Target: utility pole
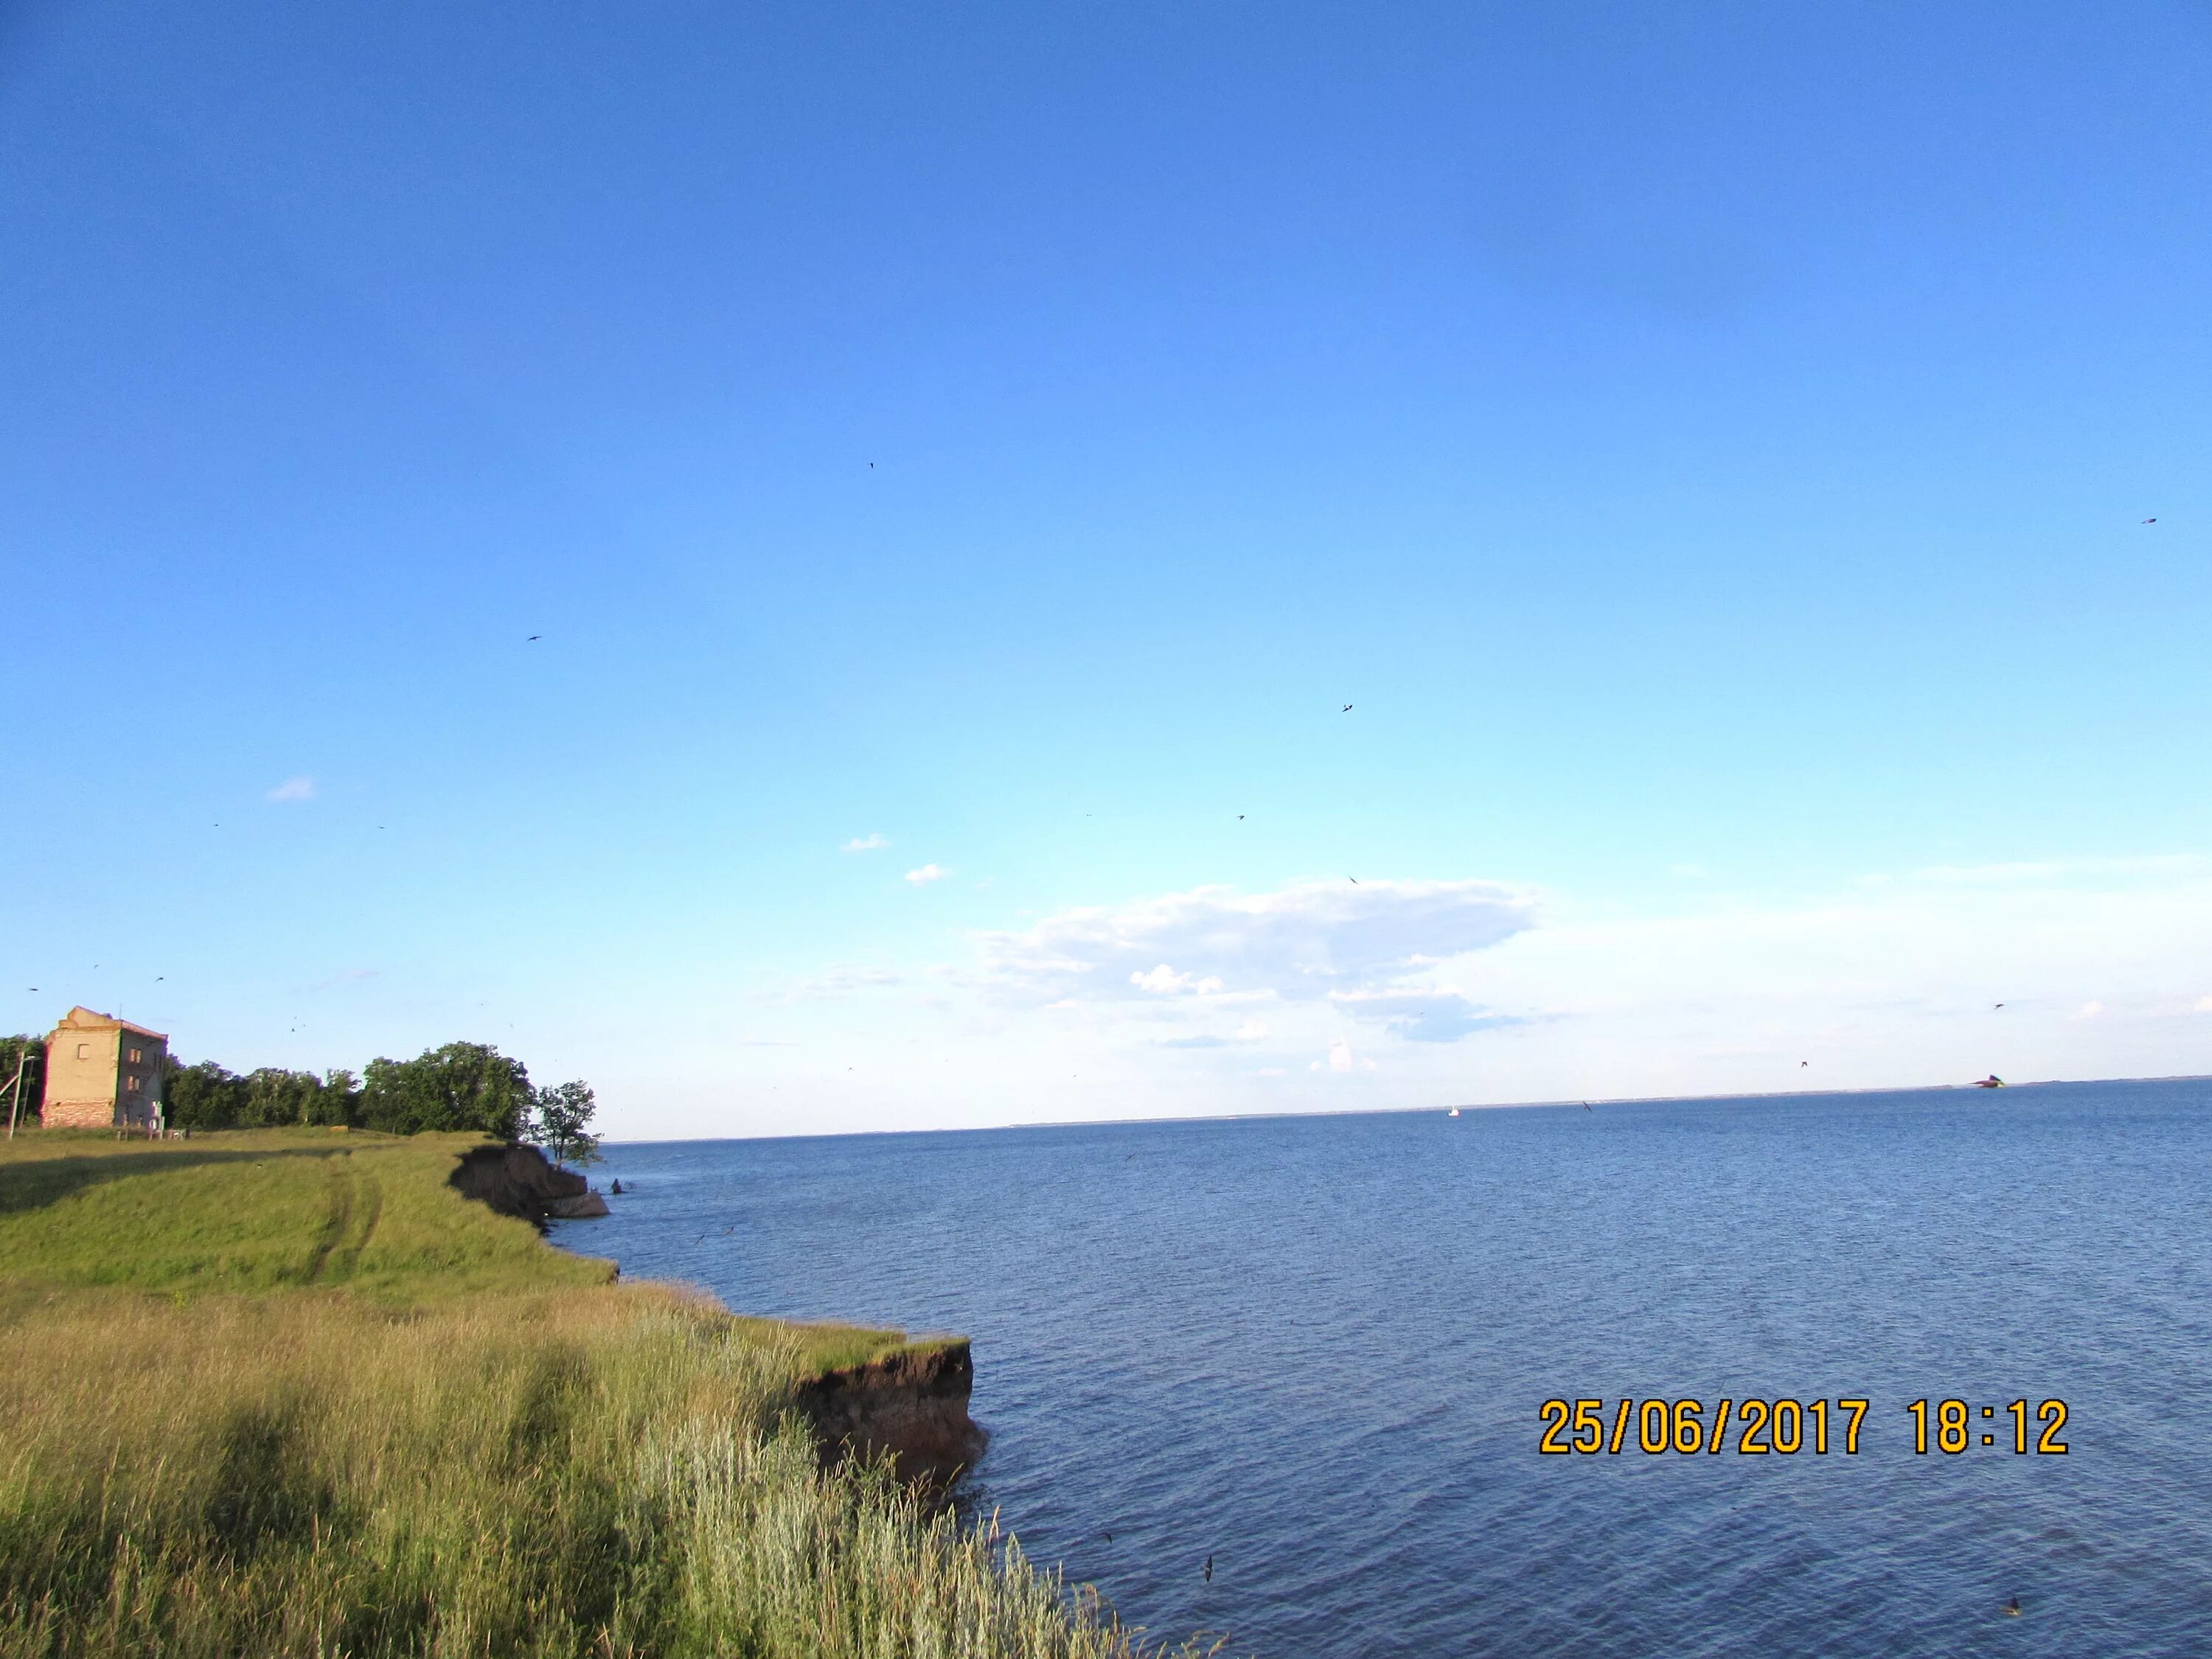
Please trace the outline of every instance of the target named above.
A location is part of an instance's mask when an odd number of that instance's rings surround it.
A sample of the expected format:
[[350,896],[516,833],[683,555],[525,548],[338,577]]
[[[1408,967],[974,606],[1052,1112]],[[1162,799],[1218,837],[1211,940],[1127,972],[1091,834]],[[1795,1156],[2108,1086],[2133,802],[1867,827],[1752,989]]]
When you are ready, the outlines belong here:
[[11,1141],[14,1138],[20,1110],[21,1082],[27,1057],[27,1046],[19,1051],[17,1071],[11,1085],[11,1105],[7,1138]]

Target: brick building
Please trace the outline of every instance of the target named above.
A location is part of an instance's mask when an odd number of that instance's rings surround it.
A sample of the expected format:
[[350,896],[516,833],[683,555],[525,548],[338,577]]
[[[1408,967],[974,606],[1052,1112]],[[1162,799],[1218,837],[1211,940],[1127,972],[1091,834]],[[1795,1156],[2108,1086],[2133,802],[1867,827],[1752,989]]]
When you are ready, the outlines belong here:
[[161,1119],[167,1036],[78,1006],[60,1021],[47,1039],[42,1120],[46,1127],[130,1126],[143,1127]]

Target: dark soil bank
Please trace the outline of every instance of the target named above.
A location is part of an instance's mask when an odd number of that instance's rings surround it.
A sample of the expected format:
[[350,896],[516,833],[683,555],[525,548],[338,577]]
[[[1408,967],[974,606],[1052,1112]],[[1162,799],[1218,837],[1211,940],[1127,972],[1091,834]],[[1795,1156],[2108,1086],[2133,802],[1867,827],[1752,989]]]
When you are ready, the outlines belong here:
[[986,1435],[968,1414],[974,1374],[969,1342],[963,1338],[901,1351],[869,1364],[835,1370],[800,1385],[793,1401],[813,1424],[827,1454],[845,1447],[868,1455],[894,1452],[901,1477],[945,1488],[981,1455]]
[[531,1221],[542,1229],[549,1220],[587,1218],[608,1214],[606,1205],[582,1175],[554,1167],[536,1148],[519,1146],[487,1146],[465,1153],[448,1180],[464,1196],[483,1203],[498,1213]]

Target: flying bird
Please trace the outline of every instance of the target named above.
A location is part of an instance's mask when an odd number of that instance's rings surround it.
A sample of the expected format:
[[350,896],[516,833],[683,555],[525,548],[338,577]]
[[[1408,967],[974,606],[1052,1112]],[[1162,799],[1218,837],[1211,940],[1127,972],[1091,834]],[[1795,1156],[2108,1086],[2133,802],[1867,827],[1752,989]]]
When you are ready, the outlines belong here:
[[2006,1005],[2001,1001],[1993,1006],[1993,1011],[2001,1009]]
[[2153,518],[2148,518],[2142,521],[2145,525],[2150,525],[2154,524],[2159,520],[2154,516]]
[[1243,821],[1246,815],[1239,814],[1238,817],[1239,821]]
[[1805,1068],[1809,1066],[1809,1061],[1806,1060],[1801,1060],[1801,1068]]
[[1358,884],[1356,878],[1352,878],[1347,877],[1347,879],[1354,884]]
[[1590,1103],[1586,1101],[1583,1103],[1585,1111],[1593,1111],[1594,1109]]
[[525,642],[532,642],[536,641],[541,639],[543,635],[530,635]]
[[1213,1570],[1213,1558],[1210,1553],[1206,1559],[1204,1571],[1204,1577],[1205,1582],[1210,1583]]
[[1346,704],[1342,707],[1341,712],[1351,712],[1355,705],[1350,704]]

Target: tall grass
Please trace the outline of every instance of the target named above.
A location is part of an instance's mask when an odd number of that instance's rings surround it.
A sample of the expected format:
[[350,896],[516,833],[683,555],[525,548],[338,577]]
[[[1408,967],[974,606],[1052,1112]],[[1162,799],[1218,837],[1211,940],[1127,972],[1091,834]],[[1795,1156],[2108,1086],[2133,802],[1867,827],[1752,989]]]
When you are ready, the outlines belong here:
[[[556,1269],[554,1283],[529,1285],[514,1257],[507,1289],[407,1297],[393,1270],[336,1281],[298,1276],[250,1294],[229,1285],[205,1210],[186,1203],[190,1257],[215,1269],[199,1282],[161,1267],[158,1238],[144,1249],[152,1289],[99,1281],[75,1247],[15,1265],[0,1298],[0,1656],[464,1656],[795,1655],[1075,1658],[1133,1654],[1140,1644],[994,1533],[927,1510],[876,1468],[821,1468],[811,1437],[784,1411],[792,1383],[826,1362],[878,1352],[897,1335],[735,1320],[711,1303],[662,1287],[558,1283],[571,1260],[526,1238]],[[99,1190],[223,1166],[188,1164],[46,1188],[30,1206],[13,1162],[0,1164],[0,1242],[41,1211],[83,1201],[145,1217],[147,1201]],[[300,1183],[331,1181],[325,1159],[274,1149]],[[255,1222],[246,1255],[266,1267],[282,1255]],[[386,1166],[385,1217],[410,1166]],[[295,1261],[336,1250],[314,1228]],[[467,1223],[528,1230],[467,1206]]]

